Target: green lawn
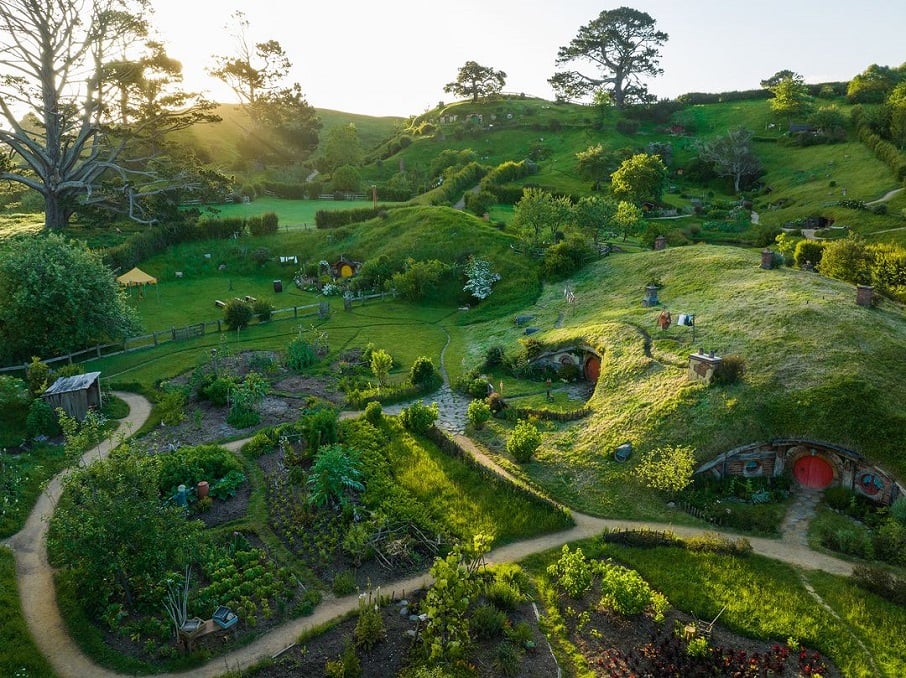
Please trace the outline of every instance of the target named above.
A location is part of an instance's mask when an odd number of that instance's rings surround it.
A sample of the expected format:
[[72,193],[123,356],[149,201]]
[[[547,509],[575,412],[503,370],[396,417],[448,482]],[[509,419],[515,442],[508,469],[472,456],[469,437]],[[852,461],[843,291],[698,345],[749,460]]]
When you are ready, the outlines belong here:
[[356,201],[314,200],[287,200],[265,196],[248,203],[228,203],[220,205],[206,205],[204,213],[219,218],[248,218],[272,212],[277,214],[280,230],[292,230],[302,228],[315,228],[315,212],[368,208],[372,208],[372,200]]

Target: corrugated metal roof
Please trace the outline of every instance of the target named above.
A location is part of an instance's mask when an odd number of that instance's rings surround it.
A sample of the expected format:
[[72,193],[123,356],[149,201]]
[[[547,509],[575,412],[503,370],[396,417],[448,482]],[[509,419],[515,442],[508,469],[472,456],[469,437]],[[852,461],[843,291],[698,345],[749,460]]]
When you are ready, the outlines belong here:
[[58,378],[42,395],[51,395],[79,391],[87,389],[97,380],[102,372],[92,372],[84,374]]

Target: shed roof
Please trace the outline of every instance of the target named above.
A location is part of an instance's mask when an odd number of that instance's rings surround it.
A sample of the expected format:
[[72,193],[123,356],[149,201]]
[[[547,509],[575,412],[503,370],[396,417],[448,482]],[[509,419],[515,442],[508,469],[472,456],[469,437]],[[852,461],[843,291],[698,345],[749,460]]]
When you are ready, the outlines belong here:
[[49,395],[73,392],[84,390],[89,388],[99,377],[102,372],[92,372],[68,377],[59,377],[42,395]]

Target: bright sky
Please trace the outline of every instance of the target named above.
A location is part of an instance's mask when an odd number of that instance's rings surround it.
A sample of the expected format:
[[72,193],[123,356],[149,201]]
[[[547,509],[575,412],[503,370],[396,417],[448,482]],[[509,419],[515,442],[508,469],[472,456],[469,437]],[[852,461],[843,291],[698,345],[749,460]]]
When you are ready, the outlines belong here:
[[[336,2],[288,2],[284,0],[150,0],[156,11],[154,21],[172,56],[183,62],[185,85],[221,102],[235,100],[234,94],[204,72],[213,64],[212,55],[230,55],[236,52],[228,26],[232,12],[241,9],[249,20],[250,41],[278,40],[293,63],[290,82],[299,82],[309,103],[316,107],[370,115],[416,116],[440,102],[453,100],[442,87],[455,79],[459,68],[468,60],[508,73],[504,90],[553,99],[547,80],[555,71],[554,62],[558,48],[569,43],[581,26],[596,18],[601,11],[621,6],[586,0],[350,0]],[[760,81],[785,68],[802,74],[809,83],[850,79],[872,63],[894,67],[906,62],[903,38],[906,16],[905,0],[865,0],[856,3],[840,0],[627,0],[626,5],[648,13],[670,37],[661,51],[664,75],[648,82],[650,91],[663,99],[691,91],[713,92],[759,88]]]

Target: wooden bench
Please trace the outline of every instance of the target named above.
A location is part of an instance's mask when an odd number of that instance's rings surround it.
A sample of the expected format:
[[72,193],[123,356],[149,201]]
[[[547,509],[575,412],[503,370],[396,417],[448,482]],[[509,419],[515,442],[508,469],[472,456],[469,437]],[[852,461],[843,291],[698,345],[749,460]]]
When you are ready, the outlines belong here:
[[254,303],[258,300],[256,298],[249,295],[246,295],[244,298],[245,301],[250,303]]
[[220,300],[215,300],[214,303],[216,307],[221,308],[225,308],[226,304],[224,301]]

